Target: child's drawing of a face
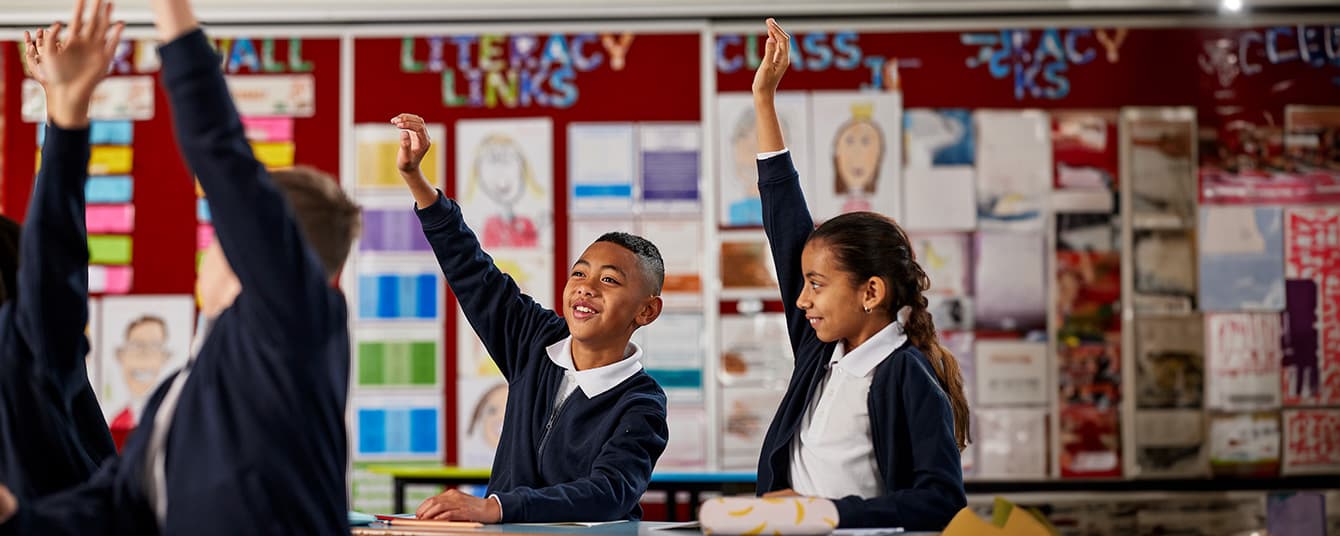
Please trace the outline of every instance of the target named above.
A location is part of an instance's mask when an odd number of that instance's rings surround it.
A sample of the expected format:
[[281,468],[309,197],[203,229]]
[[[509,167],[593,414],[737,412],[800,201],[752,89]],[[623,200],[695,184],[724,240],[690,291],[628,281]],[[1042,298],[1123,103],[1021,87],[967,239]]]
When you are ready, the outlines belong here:
[[505,137],[493,136],[485,140],[480,147],[475,163],[479,184],[482,190],[488,197],[505,206],[513,206],[520,200],[525,191],[527,166],[525,156],[515,141]]
[[835,168],[840,185],[838,186],[839,194],[847,191],[864,192],[873,192],[883,151],[883,135],[873,123],[867,120],[855,120],[847,123],[839,130],[835,138],[834,154]]

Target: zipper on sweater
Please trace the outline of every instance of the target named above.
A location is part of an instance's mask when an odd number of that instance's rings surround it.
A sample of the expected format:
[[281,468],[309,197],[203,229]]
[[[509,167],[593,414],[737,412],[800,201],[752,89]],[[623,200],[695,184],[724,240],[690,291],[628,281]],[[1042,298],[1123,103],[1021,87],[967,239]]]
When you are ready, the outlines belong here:
[[551,433],[554,424],[563,410],[576,393],[575,390],[565,398],[552,413],[545,426],[539,446],[537,450],[537,470],[542,472],[543,462],[543,452]]

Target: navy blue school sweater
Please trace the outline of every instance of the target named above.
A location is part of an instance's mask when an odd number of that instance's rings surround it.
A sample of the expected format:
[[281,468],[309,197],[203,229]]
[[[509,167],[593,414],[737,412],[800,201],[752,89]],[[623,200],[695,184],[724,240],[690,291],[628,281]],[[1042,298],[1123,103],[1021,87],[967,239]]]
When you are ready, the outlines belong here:
[[[220,68],[219,57],[198,29],[161,47],[162,77],[169,97],[180,148],[210,201],[217,237],[244,290],[215,320],[185,380],[166,443],[167,516],[162,533],[200,535],[271,534],[347,534],[345,399],[348,385],[349,349],[346,306],[341,294],[329,286],[322,265],[306,241],[285,198],[276,188],[263,165],[254,158]],[[145,493],[146,452],[163,395],[176,378],[174,374],[152,396],[139,427],[127,441],[121,456],[105,464],[92,480],[72,490],[22,505],[16,518],[0,528],[0,534],[85,535],[112,534],[152,535],[161,532]]]
[[498,496],[505,523],[538,522],[640,520],[642,513],[639,502],[648,485],[654,467],[668,440],[665,391],[643,370],[613,388],[589,399],[579,387],[562,404],[554,405],[565,370],[550,361],[545,348],[570,336],[565,320],[521,292],[511,277],[499,270],[464,221],[459,205],[439,194],[438,202],[417,211],[427,238],[464,313],[509,384],[505,418],[487,491]]
[[[837,505],[840,527],[902,527],[908,530],[941,530],[966,503],[952,412],[948,399],[925,355],[907,342],[876,367],[868,398],[873,449],[885,492],[877,498],[830,497]],[[776,266],[795,363],[791,382],[765,437],[758,468],[758,494],[791,488],[790,467],[792,446],[812,397],[819,395],[817,389],[836,344],[821,342],[796,304],[804,282],[801,266],[802,250],[814,226],[789,152],[757,163],[764,222]]]
[[49,125],[39,173],[21,239],[16,289],[11,289],[10,301],[0,308],[0,481],[21,498],[42,497],[79,484],[90,478],[104,460],[115,455],[115,447],[87,376],[85,357],[90,347],[84,331],[88,320],[87,242],[85,228],[85,183],[90,152],[88,129],[68,130]]

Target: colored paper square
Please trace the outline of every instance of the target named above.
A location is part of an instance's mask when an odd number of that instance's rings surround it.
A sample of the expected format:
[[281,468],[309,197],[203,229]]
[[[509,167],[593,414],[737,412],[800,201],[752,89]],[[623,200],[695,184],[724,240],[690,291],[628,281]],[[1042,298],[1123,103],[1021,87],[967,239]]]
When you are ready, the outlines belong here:
[[417,305],[415,313],[413,316],[425,319],[432,319],[437,317],[437,286],[438,276],[434,274],[421,274],[416,277],[418,295],[415,301]]
[[372,319],[377,317],[378,306],[379,302],[379,291],[378,280],[376,276],[360,275],[358,281],[359,317],[366,319]]
[[106,266],[92,265],[88,267],[89,281],[89,289],[90,293],[114,294],[125,294],[130,292],[132,281],[132,268],[128,266]]
[[436,381],[436,371],[437,359],[436,344],[432,342],[412,342],[409,349],[411,364],[410,383],[414,385],[433,385]]
[[293,142],[294,120],[290,117],[243,117],[242,121],[246,137],[250,140],[258,142]]
[[199,222],[208,223],[212,222],[212,216],[209,205],[206,199],[198,198],[197,201],[197,219]]
[[134,206],[126,204],[120,205],[86,205],[86,225],[88,233],[129,233],[133,231],[134,223]]
[[381,385],[387,383],[384,372],[385,362],[385,344],[380,342],[365,343],[359,343],[358,357],[359,361],[359,377],[358,381],[360,385]]
[[409,385],[410,374],[409,351],[408,342],[390,342],[385,344],[386,359],[384,361],[385,368],[384,375],[386,383],[394,385]]
[[412,429],[411,410],[398,408],[387,410],[386,415],[386,451],[393,453],[399,453],[408,452],[411,445]]
[[381,318],[393,318],[398,317],[400,292],[399,285],[399,277],[395,275],[381,275],[377,277],[378,296],[377,311],[376,317]]
[[94,175],[123,175],[131,172],[133,165],[133,149],[128,146],[103,146],[92,146],[89,164],[89,174]]
[[360,409],[358,412],[359,452],[365,454],[374,454],[387,452],[387,419],[386,410],[380,409]]
[[208,249],[212,245],[214,238],[214,230],[212,225],[207,223],[197,225],[197,251]]
[[133,141],[133,122],[129,120],[102,120],[90,122],[90,145],[131,145]]
[[409,413],[411,434],[410,441],[410,452],[417,454],[431,454],[437,451],[439,417],[436,409],[411,409]]
[[133,194],[133,184],[130,176],[95,176],[88,179],[85,185],[86,203],[98,203],[113,204],[118,203],[131,203]]
[[120,235],[89,235],[88,240],[90,259],[90,264],[124,265],[130,263],[132,256],[132,240],[130,236]]
[[269,169],[286,168],[294,166],[295,156],[295,145],[291,142],[252,142],[252,146],[255,157],[258,160]]

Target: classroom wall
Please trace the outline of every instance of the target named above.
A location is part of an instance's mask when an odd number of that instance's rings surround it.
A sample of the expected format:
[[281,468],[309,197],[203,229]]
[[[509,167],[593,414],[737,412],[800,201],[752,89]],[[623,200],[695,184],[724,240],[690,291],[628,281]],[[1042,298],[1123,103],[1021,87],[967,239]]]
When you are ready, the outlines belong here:
[[[992,433],[1029,428],[1029,446],[1049,445],[1022,473],[990,469],[1011,458],[982,459],[979,449],[964,454],[969,478],[1021,479],[1149,476],[1147,446],[1136,438],[1152,410],[1193,412],[1202,449],[1188,474],[1338,473],[1337,406],[1331,381],[1340,371],[1323,302],[1307,369],[1321,378],[1313,392],[1299,394],[1298,345],[1280,339],[1296,301],[1215,304],[1214,255],[1192,255],[1197,283],[1176,315],[1208,333],[1190,353],[1207,387],[1193,402],[1151,403],[1139,394],[1154,372],[1140,372],[1141,316],[1137,234],[1143,232],[1127,189],[1152,174],[1137,171],[1140,121],[1158,118],[1163,128],[1184,127],[1187,169],[1173,177],[1190,187],[1195,219],[1249,214],[1280,235],[1266,262],[1282,290],[1287,279],[1321,281],[1309,296],[1328,301],[1334,258],[1304,252],[1303,230],[1333,242],[1333,208],[1340,200],[1335,157],[1301,168],[1284,144],[1338,127],[1323,113],[1318,127],[1296,127],[1298,106],[1329,107],[1340,101],[1340,29],[1331,18],[1293,15],[1226,25],[1223,19],[1057,19],[1049,21],[794,21],[793,66],[782,85],[807,137],[790,141],[806,173],[812,201],[842,210],[832,187],[832,133],[842,117],[873,114],[888,135],[874,208],[915,227],[917,203],[963,207],[973,223],[913,228],[920,256],[928,243],[956,249],[958,283],[936,300],[964,306],[969,319],[938,323],[971,379],[980,442],[1010,451]],[[661,248],[678,272],[667,316],[641,335],[647,348],[664,348],[647,365],[670,392],[674,444],[662,468],[751,470],[758,442],[789,371],[777,314],[781,309],[759,225],[732,217],[731,203],[744,199],[734,174],[732,135],[763,43],[754,25],[695,21],[627,24],[590,23],[321,28],[222,28],[226,65],[233,77],[312,81],[310,112],[271,110],[293,133],[272,141],[292,149],[292,161],[335,173],[366,209],[369,226],[341,282],[350,299],[355,342],[351,431],[359,464],[436,461],[487,466],[487,391],[496,381],[408,215],[410,201],[387,164],[393,114],[419,112],[434,128],[430,178],[450,195],[476,195],[469,179],[491,133],[521,140],[515,162],[501,143],[498,160],[535,166],[514,209],[530,226],[500,233],[494,253],[507,268],[531,274],[522,284],[542,303],[557,304],[571,257],[602,228],[664,233]],[[131,237],[130,285],[116,292],[133,296],[191,296],[202,223],[189,173],[172,148],[167,102],[154,81],[152,117],[132,120],[133,228],[115,234]],[[16,43],[1,44],[0,210],[22,220],[35,168],[38,124],[22,119],[27,98]],[[908,156],[912,117],[957,117],[985,137],[969,145],[955,179],[968,190],[936,190],[912,200],[911,183],[942,172]],[[1027,192],[1043,208],[1023,224],[1001,224],[977,193],[993,187],[990,162],[1024,166],[1045,184]],[[983,290],[1034,287],[1043,297],[1025,320],[998,321]],[[1039,155],[1014,161],[991,141],[992,127],[1034,124],[1037,139],[1005,139]],[[155,77],[148,43],[130,39],[115,78]],[[1080,298],[1060,306],[1056,298],[1084,262],[1099,266],[1101,284],[1080,285]],[[1032,264],[997,264],[1001,231],[1023,237]],[[1101,125],[1100,148],[1078,150],[1064,144],[1072,125]],[[1261,388],[1261,377],[1280,394],[1261,403],[1219,404],[1220,396]],[[477,230],[505,211],[482,196],[467,212]],[[1236,436],[1266,437],[1265,455],[1215,447]],[[1107,172],[1107,182],[1070,184],[1061,165]],[[131,306],[100,292],[102,318]],[[667,161],[698,178],[679,192]],[[1107,251],[1083,251],[1072,237],[1096,235]],[[1183,221],[1180,228],[1199,249],[1207,230]],[[95,348],[116,346],[117,326],[105,326]],[[584,150],[570,134],[574,129],[603,143]],[[1011,355],[1026,355],[1028,368],[1001,369]],[[1245,388],[1225,378],[1242,374],[1257,379]],[[368,495],[380,500],[384,491],[368,478]],[[1023,383],[992,384],[997,375]],[[105,383],[119,377],[104,367]]]

